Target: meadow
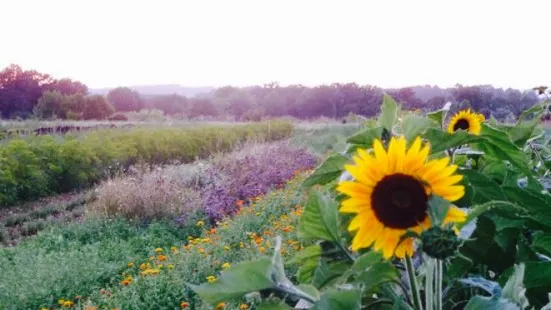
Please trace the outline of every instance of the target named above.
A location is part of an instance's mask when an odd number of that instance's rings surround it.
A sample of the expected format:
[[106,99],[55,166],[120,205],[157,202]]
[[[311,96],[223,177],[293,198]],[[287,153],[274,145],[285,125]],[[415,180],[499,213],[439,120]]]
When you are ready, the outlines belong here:
[[[66,182],[66,187],[50,186],[43,195],[77,190],[37,201],[20,200],[44,196],[39,192],[31,196],[20,186],[12,201],[19,205],[6,205],[0,213],[2,243],[9,246],[0,250],[0,309],[46,309],[67,307],[85,309],[178,309],[186,301],[191,309],[209,309],[183,282],[200,282],[229,264],[274,250],[268,235],[282,231],[295,241],[288,244],[289,253],[301,249],[293,230],[304,198],[297,186],[306,171],[313,169],[328,150],[345,146],[345,136],[357,131],[358,125],[314,124],[296,126],[283,122],[272,123],[203,125],[192,128],[129,129],[97,131],[74,137],[66,135],[10,139],[3,147],[3,153],[19,159],[24,154],[66,165],[65,173],[79,174],[83,183],[76,183],[62,174],[44,179]],[[69,148],[80,163],[87,152],[97,161],[78,166],[64,157]],[[19,170],[24,168],[31,173],[41,173],[46,165],[38,162],[33,166],[17,161]],[[24,179],[19,172],[12,172],[19,177],[18,184],[28,184],[34,191],[44,178]],[[120,163],[122,168],[109,173],[102,172],[107,164]],[[12,148],[14,144],[26,146],[24,151]],[[278,228],[269,227],[277,220]],[[62,148],[71,141],[71,147]],[[45,158],[37,154],[50,154]]]
[[[471,127],[456,130],[461,120],[441,109],[427,114],[402,110],[392,98],[385,96],[378,117],[342,125],[336,122],[299,123],[281,120],[252,123],[198,124],[191,126],[143,126],[97,130],[75,134],[7,138],[0,147],[3,169],[0,179],[3,207],[0,212],[0,309],[273,309],[550,309],[551,275],[551,198],[548,191],[551,165],[550,139],[538,120],[549,103],[545,101],[524,112],[513,126],[471,114],[464,119]],[[372,235],[373,244],[355,239],[368,228],[352,215],[366,202],[346,203],[371,185],[370,177],[400,169],[407,171],[416,165],[427,165],[421,177],[434,183],[426,195],[426,228],[414,228],[398,238],[382,230]],[[369,172],[359,174],[349,166],[376,159],[378,165],[368,165]],[[430,143],[425,155],[420,143],[415,150],[417,136]],[[390,193],[382,201],[395,203]],[[404,240],[412,247],[399,247]],[[382,149],[373,141],[383,140]],[[354,179],[366,183],[351,185]]]

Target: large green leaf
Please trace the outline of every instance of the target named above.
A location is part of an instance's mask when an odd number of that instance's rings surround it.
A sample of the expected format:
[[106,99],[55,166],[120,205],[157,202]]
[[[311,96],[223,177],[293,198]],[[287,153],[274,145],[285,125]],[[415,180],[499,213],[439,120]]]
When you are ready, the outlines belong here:
[[348,158],[340,154],[334,154],[323,162],[303,183],[303,186],[308,187],[315,185],[324,185],[329,183],[333,181],[339,177],[344,169],[344,165],[350,160]]
[[350,269],[351,274],[359,273],[364,271],[368,269],[372,266],[376,264],[381,262],[383,257],[381,253],[377,251],[370,251],[360,256],[354,263]]
[[321,239],[334,242],[339,244],[338,203],[332,199],[316,190],[312,190],[309,197],[304,213],[300,219],[298,230],[297,229],[299,237],[310,240],[317,240]]
[[304,262],[306,260],[313,259],[311,258],[316,259],[320,257],[322,253],[322,249],[320,245],[319,244],[315,244],[306,247],[299,252],[289,260],[288,260],[286,264],[300,264]]
[[472,188],[473,195],[472,200],[472,204],[480,204],[496,200],[504,201],[508,200],[498,184],[486,176],[480,173],[473,170],[467,169],[462,169],[458,172],[464,176],[463,184]]
[[398,117],[399,107],[398,103],[389,95],[385,94],[383,98],[383,102],[381,106],[381,113],[378,119],[378,122],[380,126],[391,132],[395,124]]
[[434,121],[438,124],[441,129],[448,110],[442,109],[439,110],[427,113],[427,117]]
[[513,303],[512,303],[505,299],[501,298],[492,298],[480,296],[475,296],[470,299],[468,303],[463,310],[521,310],[520,307]]
[[496,232],[495,225],[487,216],[481,216],[476,219],[476,228],[468,240],[464,242],[460,249],[460,253],[476,264],[488,265],[492,270],[497,271],[504,270],[511,266],[514,262],[515,257],[507,256],[507,254],[495,240]]
[[490,211],[494,211],[500,214],[512,217],[517,217],[521,214],[526,213],[526,210],[522,207],[508,201],[495,201],[493,200],[486,203],[478,205],[473,206],[467,217],[467,220],[461,223],[455,225],[460,229],[465,226],[470,222],[478,217],[483,214]]
[[430,141],[431,147],[431,152],[436,153],[443,151],[462,145],[479,140],[477,136],[470,135],[465,131],[458,131],[453,134],[448,133],[436,128],[428,128],[424,136]]
[[213,283],[204,283],[200,285],[187,284],[204,300],[211,304],[242,297],[244,295],[252,292],[270,288],[274,288],[276,284],[271,279],[271,260],[268,258],[263,258],[255,261],[238,264],[223,272],[217,281]]
[[416,115],[411,114],[404,117],[402,121],[402,130],[405,137],[407,141],[412,141],[416,137],[424,133],[429,128],[438,128],[438,124],[432,119]]
[[439,196],[431,195],[431,198],[429,200],[429,209],[428,213],[434,226],[440,226],[445,218],[447,214],[450,207],[450,203],[446,200]]
[[465,131],[458,131],[452,134],[433,128],[427,129],[425,136],[431,143],[431,152],[436,153],[459,146],[466,144],[475,143],[477,147],[488,155],[501,160],[506,160],[528,175],[532,174],[531,173],[524,154],[521,149],[516,146],[508,137],[506,133],[490,126],[486,124],[482,124],[482,131],[480,135],[472,135]]
[[514,201],[529,212],[528,214],[531,218],[540,223],[547,226],[551,227],[551,198],[547,195],[542,194],[527,190],[516,187],[504,186],[503,191],[510,201]]
[[551,233],[543,233],[535,236],[532,246],[536,250],[545,252],[547,255],[551,255]]
[[361,309],[361,292],[356,289],[348,290],[344,290],[330,289],[323,293],[320,299],[314,306],[311,310],[357,310]]
[[398,280],[398,273],[395,267],[391,263],[387,262],[380,262],[373,265],[362,272],[356,277],[356,282],[363,283],[365,291],[369,291],[378,287],[384,283],[396,281]]
[[383,129],[380,127],[377,127],[373,128],[368,128],[361,131],[353,135],[347,139],[347,143],[350,143],[355,145],[362,146],[366,148],[370,148],[373,144],[373,140],[378,139],[380,139],[382,134]]
[[312,284],[316,287],[320,289],[333,284],[339,281],[340,277],[348,270],[350,266],[347,262],[343,261],[332,263],[325,259],[320,259],[317,267],[312,278]]
[[547,292],[551,291],[551,262],[527,262],[525,271],[524,284],[527,289],[543,287],[547,288]]
[[527,163],[526,156],[519,147],[516,146],[504,132],[492,127],[487,124],[482,124],[482,130],[480,136],[483,140],[477,145],[480,147],[488,154],[490,154],[496,158],[509,161],[512,164],[528,175],[531,174],[530,168]]

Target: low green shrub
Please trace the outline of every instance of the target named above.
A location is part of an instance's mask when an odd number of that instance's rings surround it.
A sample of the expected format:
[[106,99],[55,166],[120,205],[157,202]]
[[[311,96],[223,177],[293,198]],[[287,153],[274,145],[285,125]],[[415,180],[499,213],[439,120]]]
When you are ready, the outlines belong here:
[[40,136],[30,139],[14,139],[0,145],[0,206],[8,206],[23,200],[32,199],[54,193],[60,193],[85,188],[106,177],[119,172],[136,163],[164,164],[176,161],[185,163],[209,156],[214,153],[228,151],[240,144],[250,140],[267,141],[277,140],[290,136],[293,129],[292,123],[273,121],[261,123],[228,127],[214,126],[204,126],[197,128],[178,128],[115,130],[99,130],[82,136],[74,137],[69,135],[64,137]]

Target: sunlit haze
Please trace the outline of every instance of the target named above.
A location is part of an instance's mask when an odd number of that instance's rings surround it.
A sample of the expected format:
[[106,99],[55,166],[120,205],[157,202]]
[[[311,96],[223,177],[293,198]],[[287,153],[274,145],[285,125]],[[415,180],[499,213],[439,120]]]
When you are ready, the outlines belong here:
[[152,84],[178,84],[186,86],[209,86],[261,84],[276,81],[284,85],[298,83],[309,85],[338,82],[351,82],[389,87],[430,84],[443,86],[483,84],[492,84],[499,87],[526,88],[551,82],[550,41],[551,1],[295,1],[282,0],[272,1],[204,1],[125,1],[89,0],[69,1],[51,0],[45,1],[5,0],[0,3],[0,26],[2,43],[0,47],[0,69],[13,63],[58,77],[69,77],[81,81],[92,88]]

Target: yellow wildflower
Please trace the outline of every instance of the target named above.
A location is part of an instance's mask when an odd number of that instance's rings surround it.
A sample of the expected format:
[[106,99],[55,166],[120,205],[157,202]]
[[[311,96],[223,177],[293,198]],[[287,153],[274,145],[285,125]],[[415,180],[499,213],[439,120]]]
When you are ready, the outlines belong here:
[[163,249],[161,248],[156,248],[155,251],[155,253],[162,253],[163,251]]
[[231,264],[226,262],[227,263],[222,264],[222,268],[225,269],[227,269],[231,267]]
[[167,267],[169,269],[174,269],[174,265],[172,264],[168,264]]
[[209,283],[212,283],[216,281],[216,277],[212,275],[208,275],[210,276],[206,276],[208,277],[206,278]]
[[226,245],[223,247],[224,252],[225,251],[229,251],[231,249],[230,246]]
[[199,227],[201,227],[205,225],[204,221],[200,221],[202,220],[199,221],[195,224]]
[[215,309],[218,310],[224,309],[226,305],[224,302],[221,302],[217,304]]
[[126,265],[130,268],[132,268],[134,265],[134,263],[132,262],[130,262]]
[[245,310],[249,309],[249,306],[246,304],[241,304],[239,307],[240,310]]

